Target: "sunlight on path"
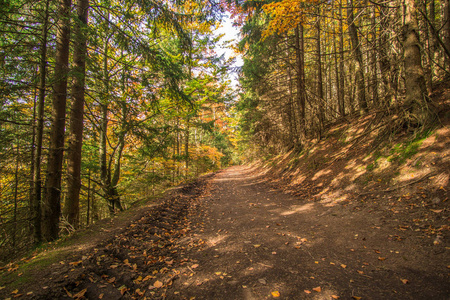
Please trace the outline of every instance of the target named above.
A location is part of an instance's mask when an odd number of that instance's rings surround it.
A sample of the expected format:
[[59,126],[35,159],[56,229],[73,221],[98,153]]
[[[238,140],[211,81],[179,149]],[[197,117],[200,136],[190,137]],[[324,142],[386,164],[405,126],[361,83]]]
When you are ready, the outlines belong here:
[[[386,234],[379,230],[382,223],[368,223],[367,214],[356,214],[343,205],[331,206],[286,194],[273,188],[250,167],[237,166],[219,172],[212,181],[210,192],[204,199],[206,210],[201,220],[202,227],[193,234],[194,238],[202,241],[204,247],[193,254],[191,260],[199,266],[185,280],[181,280],[173,288],[189,300],[192,296],[198,299],[271,299],[275,298],[286,299],[331,299],[338,296],[342,299],[348,299],[355,295],[369,295],[374,299],[395,299],[391,296],[401,291],[404,299],[414,299],[416,294],[405,286],[397,277],[405,278],[404,271],[415,266],[401,257],[408,251],[417,256],[421,250],[409,241],[400,244],[391,239],[386,239]],[[373,222],[383,222],[383,215],[371,211]],[[425,278],[426,270],[415,270],[418,278]],[[382,246],[376,243],[381,240],[386,241]],[[396,262],[394,267],[388,262]],[[385,262],[389,253],[389,261]]]

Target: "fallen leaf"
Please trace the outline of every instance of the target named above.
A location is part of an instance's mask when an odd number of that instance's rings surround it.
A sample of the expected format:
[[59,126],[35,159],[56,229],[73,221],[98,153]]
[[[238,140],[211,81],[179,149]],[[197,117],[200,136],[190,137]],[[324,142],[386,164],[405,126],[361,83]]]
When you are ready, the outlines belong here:
[[140,289],[136,289],[135,293],[136,291],[136,295],[137,293],[139,296],[143,296],[144,295],[144,291],[143,293]]
[[12,291],[11,294],[17,294],[19,292],[17,288],[16,290]]
[[352,296],[353,299],[358,300],[362,299],[362,297]]
[[257,248],[261,246],[260,244],[257,244],[253,245],[255,248]]
[[99,295],[98,299],[103,299],[104,295],[103,293]]
[[199,265],[200,264],[195,264],[190,267],[193,269],[194,269],[198,267]]
[[274,298],[276,298],[280,297],[280,295],[279,291],[275,291],[271,292],[271,293]]
[[64,289],[69,297],[72,298],[73,298],[72,293],[70,293],[64,286]]
[[311,294],[311,291],[307,290],[304,290],[305,293],[310,294]]
[[321,287],[320,286],[318,287],[313,288],[313,291],[320,292],[321,292]]
[[163,283],[161,281],[157,280],[158,281],[155,281],[153,285],[155,288],[159,288],[163,286]]
[[82,298],[86,292],[87,290],[87,288],[84,289],[71,297],[75,298]]
[[128,289],[125,285],[122,285],[119,289],[120,292],[123,296],[124,294]]
[[410,282],[406,279],[401,279],[400,277],[400,281],[401,280],[403,284],[406,284]]
[[334,299],[339,299],[340,297],[336,295],[332,295],[330,296]]
[[258,279],[258,282],[264,285],[266,284],[266,280],[264,279]]
[[119,266],[116,264],[112,265],[110,265],[110,268],[113,269],[117,268]]
[[440,213],[444,210],[442,209],[437,210],[435,209],[430,209],[432,212],[436,213]]
[[222,272],[216,272],[214,273],[218,276],[222,275]]
[[362,275],[363,274],[365,273],[362,271],[357,270],[358,273]]
[[115,277],[113,277],[111,278],[106,280],[107,282],[112,284],[113,283],[115,282]]
[[386,260],[386,257],[378,257],[378,260],[382,261]]
[[340,266],[345,269],[347,266],[345,264],[341,264]]

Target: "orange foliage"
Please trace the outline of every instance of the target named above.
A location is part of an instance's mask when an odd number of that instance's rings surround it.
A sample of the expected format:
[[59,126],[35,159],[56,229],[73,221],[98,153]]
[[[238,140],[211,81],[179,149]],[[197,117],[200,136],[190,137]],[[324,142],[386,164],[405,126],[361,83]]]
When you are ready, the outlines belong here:
[[267,28],[263,33],[263,37],[264,39],[271,35],[275,33],[281,34],[294,28],[299,24],[304,23],[306,18],[306,15],[313,6],[309,4],[316,4],[320,1],[316,0],[281,0],[283,1],[266,4],[262,7],[265,13],[271,16],[271,19]]

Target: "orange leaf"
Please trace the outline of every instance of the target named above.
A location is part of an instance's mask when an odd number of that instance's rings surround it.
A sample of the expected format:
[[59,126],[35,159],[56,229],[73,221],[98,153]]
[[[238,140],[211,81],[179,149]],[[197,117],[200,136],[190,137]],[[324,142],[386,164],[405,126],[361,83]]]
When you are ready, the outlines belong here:
[[382,261],[386,260],[386,257],[378,257],[378,260]]
[[341,264],[340,266],[345,269],[347,266],[345,264]]
[[321,292],[321,287],[320,286],[318,287],[313,288],[313,290],[317,292]]
[[399,279],[401,280],[403,284],[406,284],[410,282],[406,279]]
[[157,280],[158,281],[155,281],[153,285],[155,288],[159,288],[163,286],[163,283],[161,281]]
[[310,294],[311,294],[311,291],[307,290],[304,290],[305,293]]
[[330,296],[334,299],[339,299],[340,297],[336,295],[332,295]]
[[72,296],[74,297],[72,298],[82,298],[86,292],[87,290],[87,288],[84,289],[76,294]]
[[280,296],[280,295],[279,291],[275,291],[271,292],[271,295],[275,298],[281,297]]

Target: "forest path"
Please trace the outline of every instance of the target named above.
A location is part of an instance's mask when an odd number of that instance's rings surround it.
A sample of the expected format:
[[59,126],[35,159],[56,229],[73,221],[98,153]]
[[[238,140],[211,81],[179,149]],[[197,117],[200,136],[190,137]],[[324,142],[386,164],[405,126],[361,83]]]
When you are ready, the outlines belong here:
[[[352,200],[339,202],[311,199],[304,195],[292,196],[275,187],[255,169],[245,166],[235,166],[201,178],[190,184],[176,188],[158,203],[139,208],[126,224],[120,222],[112,227],[103,229],[111,233],[105,236],[91,228],[87,234],[100,242],[86,247],[81,241],[77,245],[81,250],[73,251],[49,266],[45,261],[44,256],[55,257],[50,250],[26,260],[25,266],[10,266],[3,271],[7,281],[0,285],[0,298],[42,299],[197,299],[249,300],[258,299],[447,299],[450,292],[448,243],[445,238],[435,245],[428,225],[415,229],[408,220],[415,217],[426,219],[429,208],[418,209],[399,201],[397,197],[386,196],[386,202],[379,202],[379,198],[364,202],[358,197]],[[48,266],[32,271],[27,263]],[[442,214],[445,209],[435,210],[431,214]]]
[[368,299],[445,299],[449,294],[448,273],[446,267],[449,262],[448,256],[433,252],[434,257],[415,239],[400,238],[398,231],[398,220],[390,220],[383,211],[352,209],[344,205],[321,204],[289,195],[271,187],[249,167],[237,166],[222,171],[212,179],[211,193],[203,201],[206,208],[204,215],[198,217],[204,228],[193,231],[193,237],[205,241],[204,248],[189,253],[190,260],[196,262],[187,274],[174,282],[174,286],[168,290],[167,299],[301,299]]

